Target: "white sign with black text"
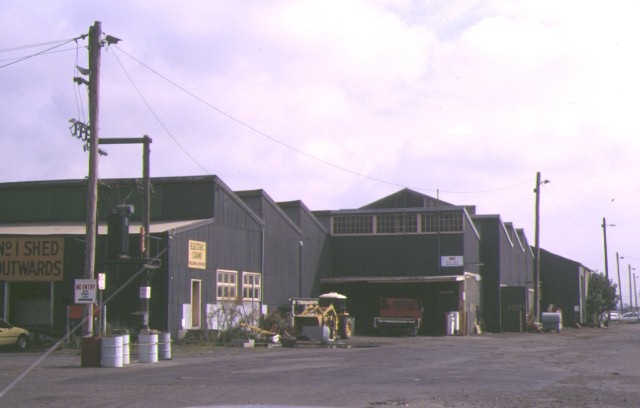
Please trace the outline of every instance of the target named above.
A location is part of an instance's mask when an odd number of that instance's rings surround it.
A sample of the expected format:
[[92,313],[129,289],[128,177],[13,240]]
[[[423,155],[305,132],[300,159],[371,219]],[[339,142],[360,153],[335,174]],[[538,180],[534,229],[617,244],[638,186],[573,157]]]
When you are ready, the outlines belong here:
[[97,283],[96,279],[76,279],[74,283],[75,303],[78,304],[89,304],[96,303]]
[[464,266],[464,257],[462,256],[442,256],[441,259],[441,266],[444,267],[459,267]]

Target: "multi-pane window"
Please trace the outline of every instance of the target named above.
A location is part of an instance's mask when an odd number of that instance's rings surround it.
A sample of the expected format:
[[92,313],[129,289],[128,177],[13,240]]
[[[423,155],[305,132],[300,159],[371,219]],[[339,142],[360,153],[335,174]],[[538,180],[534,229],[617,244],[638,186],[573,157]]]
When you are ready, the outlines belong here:
[[261,285],[261,275],[258,273],[243,272],[242,296],[243,300],[260,301]]
[[[421,231],[426,233],[447,232],[463,232],[463,222],[462,213],[458,212],[454,213],[448,212],[440,212],[438,213],[425,213],[421,215]],[[438,219],[440,227],[438,229]]]
[[417,233],[417,214],[408,214],[402,213],[400,214],[393,214],[377,215],[376,220],[376,233]]
[[463,212],[430,212],[421,214],[413,213],[403,213],[368,215],[341,215],[332,217],[332,231],[334,235],[393,234],[418,233],[459,232],[463,232]]
[[347,215],[345,216],[333,216],[333,234],[339,235],[356,234],[373,234],[373,215]]
[[440,220],[441,232],[463,232],[463,220],[462,213],[458,212],[456,213],[444,213],[440,214]]
[[433,232],[437,232],[438,229],[436,224],[437,220],[436,214],[430,213],[424,213],[426,214],[421,214],[421,231],[426,233]]
[[220,300],[235,300],[237,296],[237,271],[230,271],[218,270],[217,273],[217,298]]

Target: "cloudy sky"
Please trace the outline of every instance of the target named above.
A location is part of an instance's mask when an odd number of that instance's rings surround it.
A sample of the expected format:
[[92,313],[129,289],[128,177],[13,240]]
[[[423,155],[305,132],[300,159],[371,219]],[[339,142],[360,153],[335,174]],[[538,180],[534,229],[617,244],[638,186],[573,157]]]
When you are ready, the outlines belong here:
[[[146,0],[4,2],[0,8],[0,130],[3,157],[0,182],[82,178],[87,176],[88,156],[69,130],[69,119],[88,120],[86,87],[73,83],[77,65],[88,67],[87,39],[72,40],[87,33],[96,20],[102,23],[102,31],[123,40],[101,50],[100,137],[152,137],[151,176],[216,175],[234,190],[263,189],[276,201],[301,200],[312,210],[356,208],[406,187],[459,205],[475,205],[479,214],[496,214],[524,230],[533,245],[536,172],[551,182],[541,187],[541,247],[594,269],[604,271],[603,216],[612,227],[607,227],[610,278],[616,278],[616,251],[620,254],[623,294],[628,299],[628,267],[640,269],[639,218],[635,215],[639,194],[640,124],[637,111],[640,92],[639,3],[635,1],[472,1],[348,0],[292,1],[174,1]],[[99,177],[141,177],[141,149],[138,145],[105,146],[109,156],[100,159]]]

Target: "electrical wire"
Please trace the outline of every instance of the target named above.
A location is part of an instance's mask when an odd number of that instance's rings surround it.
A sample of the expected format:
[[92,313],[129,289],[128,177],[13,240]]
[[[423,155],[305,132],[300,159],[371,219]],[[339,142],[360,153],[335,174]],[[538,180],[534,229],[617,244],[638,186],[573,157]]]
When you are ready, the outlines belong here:
[[[71,48],[67,48],[59,50],[54,50],[46,52],[43,52],[37,56],[41,56],[55,54],[66,52],[73,51],[77,48],[75,47]],[[15,61],[23,58],[22,56],[20,57],[14,57],[10,58],[0,59],[0,63],[6,62],[9,61]]]
[[545,194],[545,197],[549,198],[556,208],[563,214],[566,219],[577,226],[578,226],[585,229],[590,229],[589,227],[582,224],[576,221],[572,218],[569,215],[558,203],[550,193],[547,188],[543,183],[542,186],[542,190]]
[[492,189],[479,190],[471,191],[452,191],[440,190],[441,193],[456,194],[475,194],[488,193],[513,189],[527,184],[534,183],[534,181],[527,180],[513,185]]
[[169,136],[188,157],[207,174],[210,174],[208,170],[195,159],[188,151],[178,140],[172,133],[155,112],[144,96],[134,82],[122,63],[116,52],[113,53],[118,63],[132,86],[147,108],[154,117],[159,124]]
[[[118,47],[118,50],[122,52],[129,57],[165,81],[199,102],[212,109],[231,120],[255,133],[264,137],[278,144],[299,154],[310,158],[337,169],[362,177],[379,182],[404,187],[404,185],[383,180],[370,176],[362,174],[319,158],[303,151],[295,147],[285,143],[252,126],[219,108],[176,83],[149,66],[129,54]],[[190,155],[188,156],[202,168],[204,168]],[[183,150],[187,151],[181,146]]]
[[[438,189],[431,189],[420,187],[413,187],[393,181],[386,180],[361,173],[317,157],[286,143],[249,124],[226,112],[185,88],[138,59],[119,47],[115,46],[113,47],[133,60],[152,73],[192,98],[250,131],[299,154],[331,167],[350,174],[384,184],[404,188],[409,188],[417,191],[428,192],[434,192]],[[158,116],[152,111],[149,105],[133,82],[128,73],[127,76],[134,87],[154,116],[169,135],[188,156],[195,163],[208,174],[209,173],[177,140],[160,120]],[[495,189],[472,191],[447,191],[441,190],[441,192],[453,194],[470,194],[487,193],[516,188],[531,182],[527,181],[510,186]],[[124,68],[119,58],[118,63]]]
[[66,43],[70,40],[66,39],[61,40],[53,41],[52,41],[34,44],[30,44],[26,45],[12,47],[0,49],[0,52],[8,52],[25,49],[30,48],[35,48],[49,45],[54,44],[62,43]]
[[[0,66],[0,69],[10,66],[34,57],[49,53],[53,50],[58,48],[69,43],[86,37],[86,35],[81,35],[81,36],[67,40],[63,40],[61,43],[54,46],[30,55],[16,58],[18,59],[13,59],[13,61]],[[13,50],[11,49],[4,49],[4,51]],[[18,49],[21,47],[14,47],[14,49]],[[32,47],[30,46],[22,46],[25,47]]]

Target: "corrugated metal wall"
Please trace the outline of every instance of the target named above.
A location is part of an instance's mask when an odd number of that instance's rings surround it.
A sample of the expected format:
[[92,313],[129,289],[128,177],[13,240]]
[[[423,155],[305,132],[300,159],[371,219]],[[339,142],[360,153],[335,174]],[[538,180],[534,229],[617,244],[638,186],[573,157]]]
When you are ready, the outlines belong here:
[[[567,327],[581,322],[576,322],[576,316],[574,312],[574,306],[580,306],[580,275],[584,268],[579,263],[562,257],[541,249],[540,253],[541,273],[540,279],[542,287],[541,291],[540,308],[541,312],[546,312],[549,307],[553,305],[562,309],[563,324]],[[629,298],[623,296],[623,300]]]
[[262,190],[257,191],[237,193],[247,204],[265,223],[265,249],[263,276],[263,282],[265,290],[263,294],[263,304],[268,305],[270,309],[287,306],[289,298],[300,296],[300,291],[304,278],[303,274],[304,244],[302,232],[277,204],[266,195]]
[[[219,205],[224,208],[216,212],[220,216],[200,227],[177,231],[171,238],[168,277],[169,281],[168,298],[168,319],[169,329],[174,333],[183,328],[184,305],[191,305],[192,287],[193,280],[200,281],[202,328],[206,327],[206,305],[216,303],[216,272],[220,269],[238,272],[238,294],[241,294],[241,272],[261,272],[262,256],[262,226],[247,210],[225,196],[225,192],[217,191],[216,211]],[[206,269],[188,268],[189,239],[206,243]]]

